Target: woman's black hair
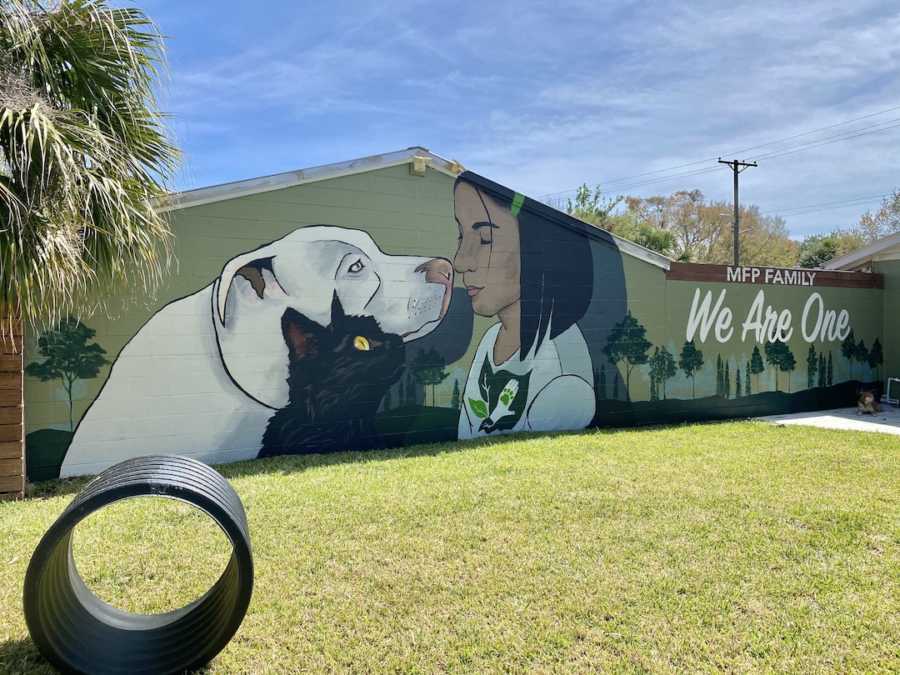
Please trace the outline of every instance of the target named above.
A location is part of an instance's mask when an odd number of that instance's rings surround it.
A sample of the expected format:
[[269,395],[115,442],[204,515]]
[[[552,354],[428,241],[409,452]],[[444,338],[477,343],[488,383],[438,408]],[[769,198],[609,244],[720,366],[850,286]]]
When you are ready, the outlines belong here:
[[593,262],[588,228],[596,229],[546,205],[526,197],[472,172],[464,172],[457,177],[456,184],[464,182],[472,186],[481,194],[487,194],[499,204],[512,210],[519,223],[520,255],[520,360],[537,351],[546,337],[555,338],[581,319],[587,310],[593,293]]

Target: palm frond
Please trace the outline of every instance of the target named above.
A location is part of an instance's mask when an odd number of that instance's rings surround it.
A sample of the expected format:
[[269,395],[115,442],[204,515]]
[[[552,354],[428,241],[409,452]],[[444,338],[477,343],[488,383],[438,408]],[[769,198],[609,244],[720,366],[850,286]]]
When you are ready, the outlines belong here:
[[180,156],[168,137],[153,89],[163,65],[163,40],[151,21],[137,9],[110,8],[104,0],[65,0],[50,7],[34,0],[0,0],[0,168],[0,309],[6,316],[21,316],[32,325],[47,325],[67,315],[81,315],[111,289],[129,288],[141,294],[153,293],[171,259],[171,233],[165,217],[154,206],[164,197]]

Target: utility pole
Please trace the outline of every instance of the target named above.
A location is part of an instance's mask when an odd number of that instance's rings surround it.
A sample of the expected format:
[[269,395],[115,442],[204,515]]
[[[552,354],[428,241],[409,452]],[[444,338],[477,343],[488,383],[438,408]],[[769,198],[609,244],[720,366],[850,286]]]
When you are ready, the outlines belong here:
[[733,170],[734,192],[734,199],[733,248],[734,266],[740,265],[740,246],[739,239],[740,233],[739,224],[740,220],[739,209],[739,174],[747,168],[759,166],[756,162],[748,162],[740,161],[736,159],[729,161],[719,158],[718,162],[729,166]]

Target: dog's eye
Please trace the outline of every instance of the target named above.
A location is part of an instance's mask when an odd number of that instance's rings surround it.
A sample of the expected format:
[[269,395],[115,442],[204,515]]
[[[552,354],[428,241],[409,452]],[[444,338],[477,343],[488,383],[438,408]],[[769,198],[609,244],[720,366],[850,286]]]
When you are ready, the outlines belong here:
[[356,350],[363,351],[370,351],[372,347],[369,341],[366,337],[362,336],[356,336],[353,341],[353,345]]
[[355,274],[360,272],[365,268],[361,260],[358,260],[349,266],[348,271]]

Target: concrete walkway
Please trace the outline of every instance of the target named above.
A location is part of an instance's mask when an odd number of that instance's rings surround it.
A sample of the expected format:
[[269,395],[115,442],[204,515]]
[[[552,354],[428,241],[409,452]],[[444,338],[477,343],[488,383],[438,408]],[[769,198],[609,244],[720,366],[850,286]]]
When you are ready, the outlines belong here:
[[757,418],[780,425],[801,425],[832,429],[858,431],[868,431],[892,434],[900,436],[900,410],[890,405],[883,405],[880,413],[873,415],[859,415],[855,407],[811,412],[768,416]]

